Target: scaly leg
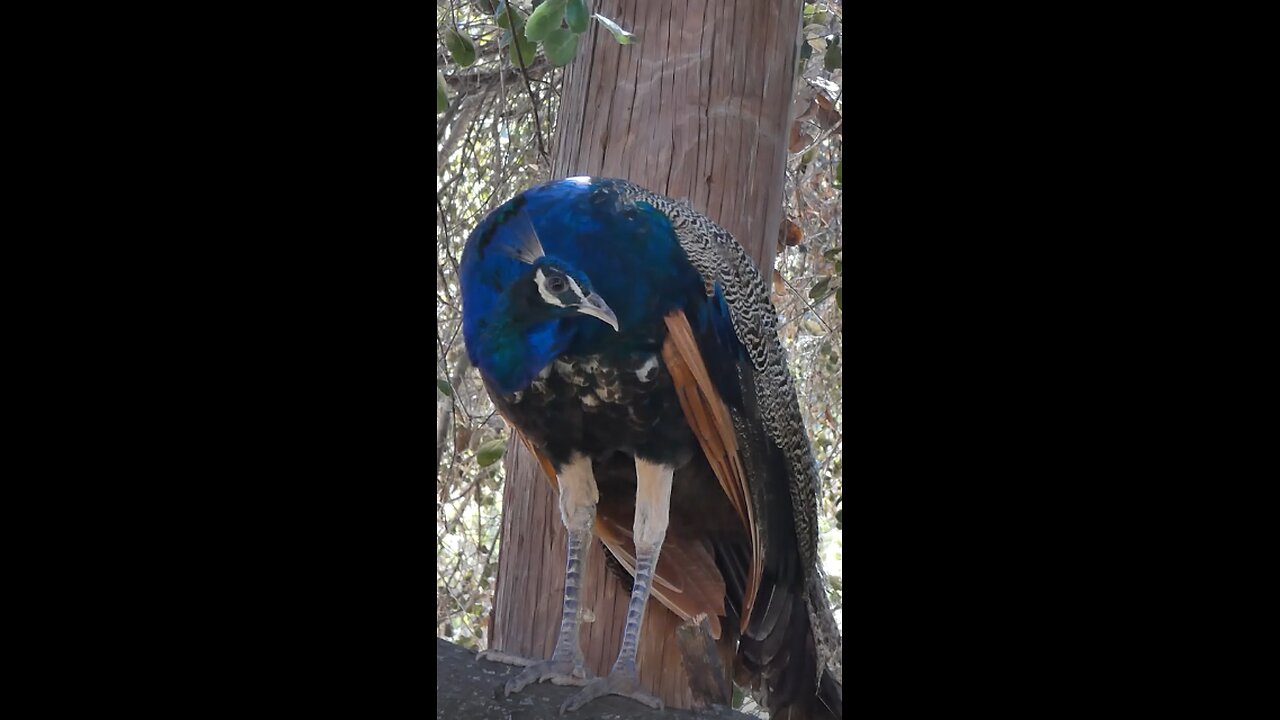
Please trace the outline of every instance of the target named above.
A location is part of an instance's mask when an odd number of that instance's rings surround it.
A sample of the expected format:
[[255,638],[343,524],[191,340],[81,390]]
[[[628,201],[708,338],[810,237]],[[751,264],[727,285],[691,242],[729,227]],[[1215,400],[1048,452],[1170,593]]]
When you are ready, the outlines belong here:
[[526,669],[506,683],[505,696],[519,691],[531,683],[550,680],[555,684],[584,685],[587,674],[579,641],[580,614],[579,593],[582,575],[584,551],[590,539],[598,497],[598,493],[589,458],[577,455],[557,473],[560,489],[560,507],[562,520],[568,532],[567,566],[561,627],[552,659],[545,661],[532,661],[498,652],[487,651],[480,656],[486,659],[517,665],[527,665]]
[[636,551],[636,565],[632,594],[629,602],[625,630],[619,654],[608,676],[591,681],[585,688],[563,704],[560,712],[577,710],[589,701],[608,694],[623,695],[658,709],[663,707],[662,701],[640,690],[636,660],[639,636],[653,576],[668,525],[673,468],[652,463],[636,458],[637,482],[636,510],[633,529]]

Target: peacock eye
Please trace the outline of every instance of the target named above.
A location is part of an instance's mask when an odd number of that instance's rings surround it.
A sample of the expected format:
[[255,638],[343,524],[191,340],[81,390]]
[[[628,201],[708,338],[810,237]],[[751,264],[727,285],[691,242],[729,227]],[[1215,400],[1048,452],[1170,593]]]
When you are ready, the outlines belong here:
[[564,279],[560,277],[551,277],[548,282],[548,287],[551,292],[558,294],[562,292],[566,289],[566,283]]

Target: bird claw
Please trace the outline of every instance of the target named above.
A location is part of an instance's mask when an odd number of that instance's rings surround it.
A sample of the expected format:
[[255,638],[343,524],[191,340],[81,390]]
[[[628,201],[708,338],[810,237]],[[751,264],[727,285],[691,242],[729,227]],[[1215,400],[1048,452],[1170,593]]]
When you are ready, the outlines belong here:
[[530,666],[540,661],[531,659],[505,653],[491,649],[478,652],[476,659],[523,667]]
[[480,656],[487,660],[525,667],[519,674],[507,681],[504,687],[504,696],[508,696],[523,689],[530,684],[550,680],[552,684],[581,686],[586,685],[589,679],[587,671],[580,660],[568,659],[555,659],[538,661],[498,652],[487,651]]
[[638,675],[635,670],[615,669],[608,676],[592,680],[578,693],[565,702],[560,709],[560,714],[575,711],[592,700],[611,694],[630,698],[657,710],[662,710],[664,705],[661,700],[640,690]]

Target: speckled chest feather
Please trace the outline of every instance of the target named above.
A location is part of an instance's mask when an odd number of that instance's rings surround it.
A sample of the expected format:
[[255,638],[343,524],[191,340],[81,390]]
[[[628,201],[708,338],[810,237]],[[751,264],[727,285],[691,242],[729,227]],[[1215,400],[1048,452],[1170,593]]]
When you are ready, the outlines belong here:
[[526,389],[501,398],[512,421],[521,427],[530,441],[546,451],[553,463],[565,462],[574,450],[598,459],[620,451],[654,461],[680,466],[687,462],[696,445],[675,395],[671,377],[656,354],[639,352],[621,356],[607,357],[600,355],[561,356],[544,368]]

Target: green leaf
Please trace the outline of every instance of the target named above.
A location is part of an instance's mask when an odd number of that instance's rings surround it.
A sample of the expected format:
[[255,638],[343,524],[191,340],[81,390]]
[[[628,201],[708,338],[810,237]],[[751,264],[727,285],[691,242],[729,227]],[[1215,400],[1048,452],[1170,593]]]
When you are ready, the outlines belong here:
[[536,8],[530,16],[525,26],[525,36],[532,42],[541,42],[553,31],[559,28],[565,13],[567,0],[547,0]]
[[806,25],[811,24],[826,24],[828,20],[828,13],[818,10],[816,4],[805,3],[803,7],[803,18]]
[[829,260],[833,260],[836,256],[842,252],[842,247],[836,247],[828,250],[823,253],[823,257]]
[[543,50],[549,61],[555,66],[565,66],[575,58],[579,39],[579,35],[562,28],[552,32],[543,43]]
[[518,8],[514,7],[510,7],[510,18],[507,12],[508,6],[508,2],[499,2],[493,16],[499,28],[510,29],[511,18],[513,18],[517,27],[523,26],[525,22],[524,17]]
[[588,14],[585,0],[568,0],[568,4],[565,12],[565,19],[571,31],[578,34],[585,32],[588,26],[590,18]]
[[476,453],[477,460],[479,467],[486,467],[496,462],[502,457],[505,452],[506,446],[506,439],[498,438],[500,439],[491,440],[481,444]]
[[842,54],[839,42],[829,45],[824,55],[824,67],[828,72],[842,67]]
[[816,300],[821,297],[827,292],[831,278],[829,277],[823,277],[813,286],[809,293],[809,298],[812,300]]
[[495,11],[496,7],[494,0],[474,0],[473,2],[474,6],[484,13],[492,15]]
[[451,397],[453,396],[453,390],[448,380],[441,378],[437,378],[437,388],[445,395]]
[[[513,67],[527,67],[533,64],[537,48],[536,44],[528,40],[523,32],[517,31],[513,37],[514,41],[509,44],[508,49],[509,58]],[[516,52],[520,53],[519,57]],[[522,56],[523,62],[520,61]]]
[[837,308],[842,311],[842,286],[841,288],[837,288],[835,296]]
[[836,165],[834,181],[833,185],[838,188],[842,188],[842,159],[836,163],[838,164]]
[[636,36],[632,33],[623,29],[617,23],[602,15],[597,13],[592,16],[608,29],[618,43],[623,45],[630,44],[637,41]]
[[468,67],[476,62],[476,49],[474,43],[469,36],[451,27],[445,31],[445,44],[450,55],[457,64],[462,67]]
[[448,109],[448,102],[447,85],[442,73],[438,70],[437,75],[437,114],[441,113]]

